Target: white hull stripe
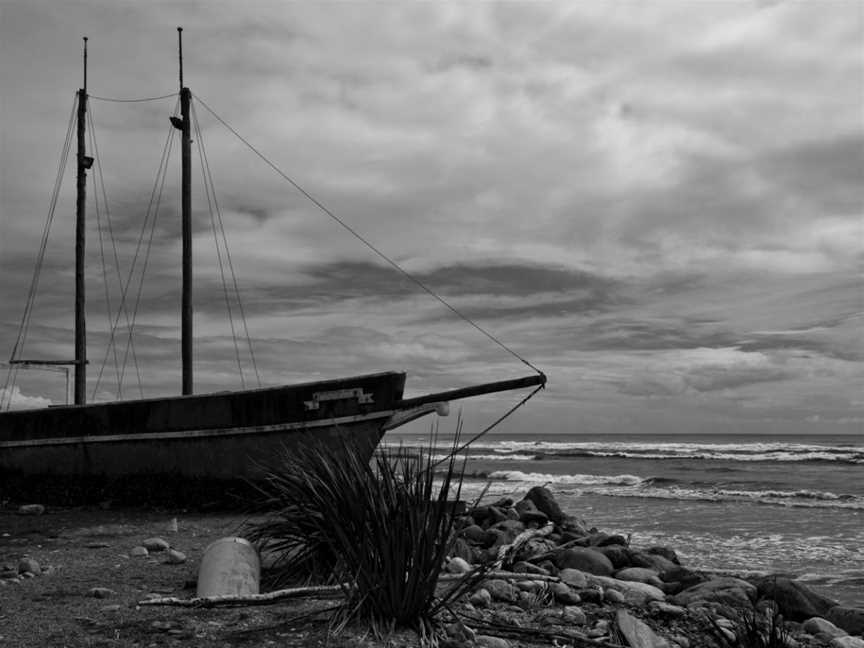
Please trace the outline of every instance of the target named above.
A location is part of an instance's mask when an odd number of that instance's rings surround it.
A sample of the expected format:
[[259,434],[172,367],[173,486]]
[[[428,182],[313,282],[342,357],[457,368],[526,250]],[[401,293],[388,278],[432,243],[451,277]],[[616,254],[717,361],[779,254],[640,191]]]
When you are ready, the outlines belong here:
[[343,425],[391,417],[396,412],[393,410],[386,410],[367,414],[332,418],[312,421],[243,427],[174,431],[166,432],[140,433],[63,437],[14,441],[0,441],[0,448],[51,446],[96,443],[108,443],[175,439],[186,440],[202,438],[258,434],[264,433],[308,429]]

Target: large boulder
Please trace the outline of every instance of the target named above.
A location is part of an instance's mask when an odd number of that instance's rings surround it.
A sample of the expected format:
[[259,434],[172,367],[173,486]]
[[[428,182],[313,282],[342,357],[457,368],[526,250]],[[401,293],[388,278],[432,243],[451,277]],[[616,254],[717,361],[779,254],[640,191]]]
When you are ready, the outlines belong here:
[[847,632],[837,627],[836,625],[825,619],[820,617],[814,617],[805,621],[801,627],[804,631],[812,635],[824,635],[831,638],[847,635]]
[[493,601],[515,603],[519,598],[517,588],[506,581],[497,579],[486,581],[484,587],[489,593]]
[[548,518],[547,514],[539,510],[532,500],[528,499],[524,499],[516,504],[515,508],[519,515],[519,520],[525,525],[536,525],[538,528],[543,526],[548,522]]
[[679,566],[672,561],[661,555],[645,551],[629,549],[628,554],[629,560],[632,566],[653,569],[659,573],[672,570]]
[[864,636],[864,608],[856,608],[844,606],[833,606],[824,617],[838,627],[853,635],[860,635]]
[[713,602],[735,606],[740,605],[748,605],[754,601],[758,590],[749,582],[731,577],[720,577],[695,585],[684,590],[673,597],[672,602],[677,605],[686,606],[701,603]]
[[566,568],[559,571],[558,576],[562,582],[577,589],[581,589],[588,586],[588,580],[585,573],[577,569]]
[[560,524],[564,521],[565,516],[561,508],[555,500],[550,490],[541,486],[535,486],[529,490],[524,499],[532,501],[538,510],[544,513],[548,518],[556,524]]
[[645,550],[646,553],[651,554],[659,555],[677,565],[681,564],[676,552],[671,548],[664,546],[652,546]]
[[631,567],[614,572],[614,577],[619,580],[646,583],[662,589],[664,584],[656,571],[647,568]]
[[561,569],[571,568],[597,575],[604,576],[609,576],[614,572],[614,568],[611,562],[606,556],[599,552],[592,549],[584,548],[568,548],[556,554],[554,559],[557,567]]
[[[837,602],[812,591],[800,584],[786,577],[768,576],[756,581],[759,597],[765,599],[774,601],[782,615],[789,620],[801,622],[813,617],[823,617],[828,618],[826,614]],[[837,622],[829,618],[833,622]]]
[[629,554],[629,550],[625,547],[618,545],[607,545],[609,546],[596,547],[595,550],[606,556],[610,561],[615,569],[621,569],[633,566],[630,561]]
[[460,536],[469,542],[474,544],[485,545],[487,538],[486,531],[476,524],[472,524],[463,528],[459,533]]
[[649,584],[632,581],[623,581],[608,577],[592,575],[588,575],[589,584],[596,586],[598,585],[605,589],[615,589],[623,594],[626,602],[631,605],[643,607],[647,605],[652,601],[664,601],[666,597],[664,593],[660,589]]

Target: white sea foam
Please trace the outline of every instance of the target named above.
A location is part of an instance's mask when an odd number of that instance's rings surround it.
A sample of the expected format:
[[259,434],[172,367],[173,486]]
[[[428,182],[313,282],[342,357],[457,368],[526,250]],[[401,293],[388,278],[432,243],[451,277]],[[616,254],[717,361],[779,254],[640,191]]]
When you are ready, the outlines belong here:
[[635,486],[640,484],[644,481],[641,477],[626,474],[610,476],[606,475],[576,474],[563,475],[559,474],[527,473],[520,471],[496,471],[487,476],[493,480],[502,480],[516,482],[525,482],[537,484],[551,483],[563,485],[604,485]]
[[655,479],[626,474],[616,475],[531,473],[515,470],[498,470],[485,475],[473,475],[497,482],[504,482],[521,487],[544,484],[554,484],[556,491],[576,495],[605,495],[603,496],[688,501],[719,502],[737,501],[789,507],[864,510],[864,497],[838,494],[831,492],[801,489],[797,490],[753,490],[714,488],[701,488],[678,484],[663,485],[655,483]]
[[847,445],[843,446],[811,444],[750,442],[736,443],[680,443],[668,442],[652,443],[621,441],[596,442],[526,441],[501,440],[492,442],[477,442],[472,448],[491,451],[505,457],[525,456],[525,452],[530,452],[555,456],[577,456],[644,459],[690,459],[744,461],[752,462],[765,461],[788,462],[825,461],[864,464],[864,445]]

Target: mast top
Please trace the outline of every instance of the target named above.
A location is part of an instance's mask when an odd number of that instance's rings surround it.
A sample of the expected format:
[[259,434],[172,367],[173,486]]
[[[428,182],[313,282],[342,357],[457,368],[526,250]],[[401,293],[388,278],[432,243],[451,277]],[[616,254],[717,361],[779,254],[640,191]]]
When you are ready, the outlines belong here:
[[180,26],[177,27],[178,35],[179,64],[179,80],[180,88],[182,91],[183,85],[183,66],[182,43],[182,34],[183,28]]
[[84,36],[83,39],[84,44],[83,49],[83,89],[86,94],[87,86],[87,47],[88,37]]

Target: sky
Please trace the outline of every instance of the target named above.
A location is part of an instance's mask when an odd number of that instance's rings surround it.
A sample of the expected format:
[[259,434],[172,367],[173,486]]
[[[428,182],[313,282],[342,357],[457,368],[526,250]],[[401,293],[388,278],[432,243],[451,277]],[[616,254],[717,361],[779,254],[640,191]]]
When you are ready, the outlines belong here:
[[[238,372],[208,204],[198,163],[203,141],[262,385],[272,385],[388,370],[405,370],[409,396],[529,374],[533,371],[406,279],[282,179],[217,120],[214,112],[280,169],[387,256],[548,376],[548,386],[506,422],[503,431],[550,433],[864,433],[864,3],[857,0],[784,1],[504,2],[67,2],[0,0],[0,339],[0,359],[8,360],[16,340],[76,91],[82,85],[81,36],[89,36],[88,92],[98,161],[89,178],[104,177],[104,191],[88,183],[88,397],[103,400],[179,393],[179,147],[173,148],[154,226],[142,229],[151,243],[133,338],[135,367],[121,316],[116,364],[106,342],[120,302],[120,278],[128,276],[147,211],[177,100],[177,25],[184,26],[184,73],[201,133],[193,137],[196,391],[217,391],[257,385],[245,340]],[[30,326],[18,358],[72,358],[74,171],[70,155],[52,226]],[[65,402],[62,372],[20,371],[12,393],[16,408]],[[524,394],[508,393],[456,403],[470,434],[502,414]],[[130,104],[104,100],[164,97]],[[116,374],[127,357],[121,391]],[[138,278],[128,297],[130,319]]]

